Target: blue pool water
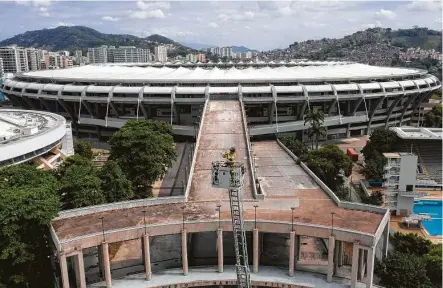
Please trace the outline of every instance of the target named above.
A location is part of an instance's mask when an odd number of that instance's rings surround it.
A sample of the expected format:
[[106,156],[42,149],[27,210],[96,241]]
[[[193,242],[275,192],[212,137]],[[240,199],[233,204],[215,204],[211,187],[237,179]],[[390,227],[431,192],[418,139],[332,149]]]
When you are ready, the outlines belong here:
[[430,215],[432,219],[431,221],[423,221],[423,225],[430,235],[435,236],[442,236],[442,201],[438,200],[418,200],[414,202],[414,207],[413,209],[414,213],[425,213]]

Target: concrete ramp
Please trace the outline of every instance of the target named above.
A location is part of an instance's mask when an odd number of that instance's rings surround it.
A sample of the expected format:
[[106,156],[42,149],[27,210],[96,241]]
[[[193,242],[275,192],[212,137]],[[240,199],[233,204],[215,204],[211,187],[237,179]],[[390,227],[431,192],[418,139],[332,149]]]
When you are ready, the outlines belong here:
[[202,123],[200,139],[200,143],[198,148],[196,162],[192,179],[191,188],[188,200],[193,201],[222,200],[229,200],[228,190],[212,188],[211,183],[211,165],[212,161],[223,160],[222,153],[228,150],[233,146],[237,149],[237,162],[243,162],[246,170],[244,193],[244,199],[253,199],[250,181],[250,174],[247,157],[247,147],[246,145],[241,112],[241,106],[239,101],[222,101],[210,100],[206,107],[205,116]]

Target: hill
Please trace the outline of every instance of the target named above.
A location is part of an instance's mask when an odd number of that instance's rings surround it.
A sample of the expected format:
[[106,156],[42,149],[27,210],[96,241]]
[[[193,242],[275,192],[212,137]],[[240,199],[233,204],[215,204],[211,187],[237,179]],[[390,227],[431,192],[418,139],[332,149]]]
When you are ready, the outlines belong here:
[[284,50],[273,51],[271,54],[278,55],[282,53],[293,58],[305,58],[317,60],[324,60],[333,58],[377,65],[390,66],[392,61],[400,51],[403,51],[410,47],[419,47],[425,49],[434,49],[437,51],[442,51],[442,35],[441,31],[430,30],[426,28],[420,28],[416,27],[411,29],[405,29],[393,30],[389,28],[373,28],[351,34],[342,38],[334,39],[330,39],[324,38],[320,40],[310,40],[291,44],[288,49]]
[[139,48],[148,48],[152,50],[155,45],[162,44],[169,44],[175,46],[170,54],[176,54],[185,55],[186,53],[193,52],[193,50],[178,43],[166,37],[155,34],[145,38],[141,38],[136,36],[124,34],[106,34],[85,26],[60,26],[55,28],[31,31],[26,32],[0,42],[0,46],[15,44],[24,47],[32,47],[44,49],[52,51],[57,51],[62,50],[73,51],[77,49],[85,49],[89,47],[95,47],[103,45],[124,46],[135,46]]
[[[216,47],[218,46],[214,45],[200,43],[184,42],[183,42],[179,42],[183,45],[197,50],[205,50],[209,48]],[[254,52],[258,52],[257,50],[251,49],[247,47],[243,46],[232,46],[232,49],[234,53],[245,52],[249,51]]]
[[259,52],[259,51],[252,49],[249,48],[244,46],[232,46],[233,52],[237,53],[240,52],[249,52],[247,51],[255,52]]

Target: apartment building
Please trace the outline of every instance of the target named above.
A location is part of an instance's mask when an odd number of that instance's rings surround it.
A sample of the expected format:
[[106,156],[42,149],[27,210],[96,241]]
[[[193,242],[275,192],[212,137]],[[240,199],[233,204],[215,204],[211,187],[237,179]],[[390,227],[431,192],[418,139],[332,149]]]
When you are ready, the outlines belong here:
[[26,49],[13,45],[14,46],[0,47],[0,56],[3,60],[3,68],[5,73],[29,72],[28,59]]
[[211,54],[216,55],[220,57],[224,57],[231,58],[234,56],[233,51],[231,46],[226,46],[228,47],[212,47],[208,49]]
[[41,69],[40,65],[39,49],[31,48],[26,48],[27,57],[28,61],[28,65],[29,71],[34,71],[39,70]]
[[157,46],[156,48],[155,46],[154,52],[155,56],[155,60],[159,62],[164,63],[167,61],[167,48],[164,46]]
[[148,62],[150,58],[150,51],[147,49],[137,48],[134,46],[120,46],[119,48],[113,49],[113,57],[112,62],[117,63],[133,63]]
[[0,57],[0,78],[2,78],[4,74],[3,61],[2,57],[1,59]]
[[416,192],[415,188],[417,172],[417,164],[418,156],[412,153],[383,153],[383,155],[386,159],[386,164],[384,168],[385,173],[384,176],[385,180],[384,185],[386,189],[384,192],[385,199],[384,201],[386,206],[392,210],[395,210],[397,215],[409,216],[412,212],[415,197],[421,196],[421,194]]
[[95,48],[88,48],[88,57],[89,63],[107,63],[108,61],[108,47],[105,45],[103,45],[103,46]]

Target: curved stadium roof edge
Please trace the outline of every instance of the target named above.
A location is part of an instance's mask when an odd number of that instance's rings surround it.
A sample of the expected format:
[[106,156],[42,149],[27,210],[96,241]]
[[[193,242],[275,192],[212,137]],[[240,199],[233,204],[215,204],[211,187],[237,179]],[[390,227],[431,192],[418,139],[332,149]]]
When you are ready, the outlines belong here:
[[41,80],[47,79],[54,82],[94,82],[101,83],[105,82],[122,83],[169,83],[182,82],[187,83],[191,82],[200,83],[223,83],[298,82],[302,83],[316,81],[320,82],[335,81],[355,81],[369,79],[393,79],[424,75],[428,71],[417,69],[389,67],[380,67],[354,63],[353,64],[287,67],[288,66],[269,67],[269,66],[257,68],[251,67],[244,69],[238,69],[234,67],[227,69],[211,68],[205,69],[198,67],[193,69],[182,67],[174,68],[164,67],[158,68],[150,66],[146,67],[135,67],[123,65],[90,65],[68,69],[28,72],[17,75],[18,79]]

